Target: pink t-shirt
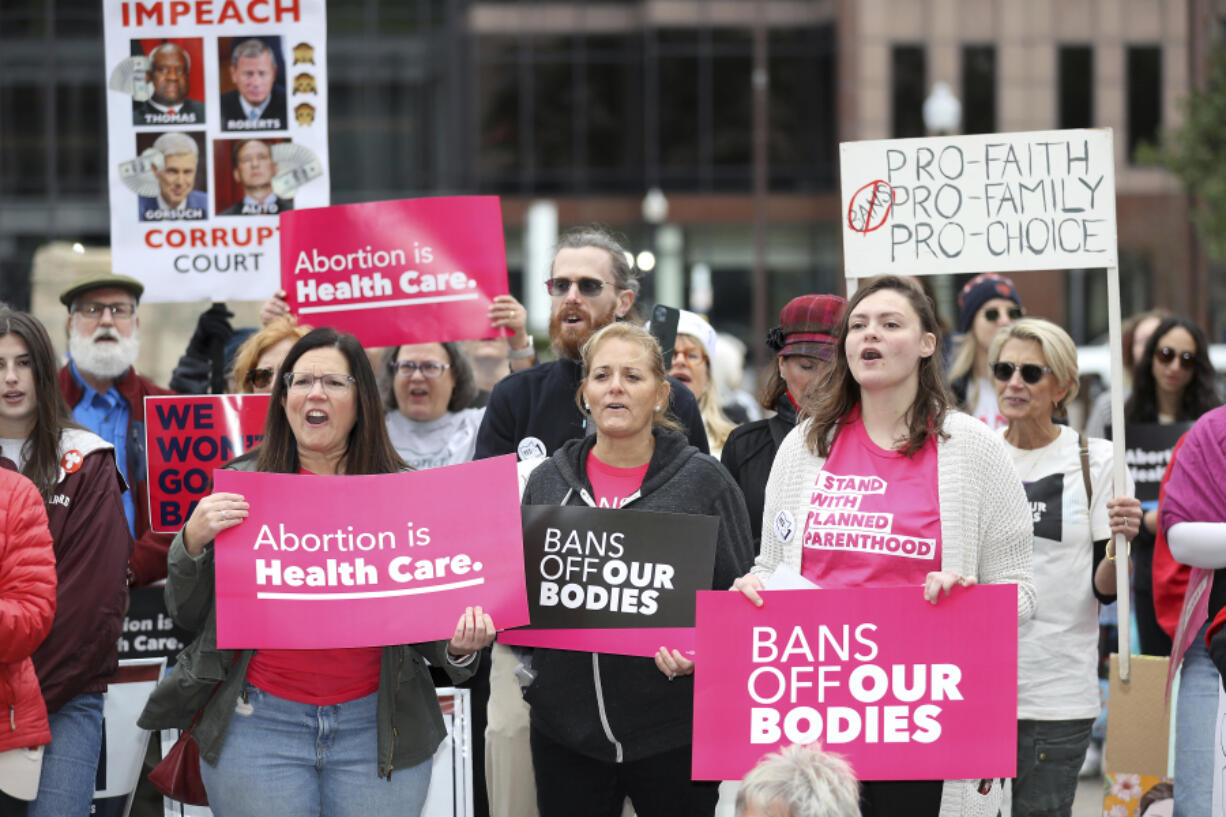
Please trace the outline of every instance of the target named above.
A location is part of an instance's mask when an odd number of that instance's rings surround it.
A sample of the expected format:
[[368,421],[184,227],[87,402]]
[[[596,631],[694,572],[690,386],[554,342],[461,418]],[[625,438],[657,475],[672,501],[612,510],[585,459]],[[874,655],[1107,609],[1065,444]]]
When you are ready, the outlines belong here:
[[851,423],[841,430],[811,492],[803,529],[802,575],[824,587],[852,587],[922,585],[928,573],[940,569],[941,541],[936,443],[931,438],[914,457],[878,447],[869,436],[857,411]]
[[[377,691],[381,667],[382,647],[370,647],[303,650],[287,649],[266,649],[257,651],[250,661],[246,681],[279,698],[318,706],[338,704],[364,697]],[[313,473],[300,468],[299,474]]]
[[620,508],[624,501],[640,488],[650,463],[646,463],[641,466],[627,468],[615,467],[600,461],[592,450],[588,456],[586,464],[587,476],[592,485],[594,498],[599,508]]

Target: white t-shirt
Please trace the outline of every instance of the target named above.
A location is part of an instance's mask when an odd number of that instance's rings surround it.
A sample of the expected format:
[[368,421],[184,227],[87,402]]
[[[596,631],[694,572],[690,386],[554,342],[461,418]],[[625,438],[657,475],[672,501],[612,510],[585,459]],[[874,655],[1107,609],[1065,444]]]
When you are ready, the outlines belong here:
[[[1098,717],[1100,707],[1097,674],[1098,648],[1098,602],[1092,590],[1093,542],[1111,537],[1106,503],[1112,496],[1112,443],[1099,439],[1089,439],[1089,465],[1093,504],[1089,511],[1080,457],[1078,433],[1062,425],[1059,436],[1045,447],[1026,451],[1005,443],[1025,486],[1034,519],[1033,575],[1037,598],[1035,615],[1019,629],[1018,719],[1051,721]],[[1131,479],[1125,493],[1132,495]]]
[[385,419],[390,439],[400,456],[413,468],[420,470],[469,462],[474,457],[477,432],[485,412],[485,408],[473,408],[447,413],[434,421],[415,421],[407,418],[396,409],[386,412]]
[[1002,429],[1008,425],[1008,420],[999,411],[995,388],[992,380],[987,378],[977,378],[978,396],[973,416],[984,423],[992,430]]

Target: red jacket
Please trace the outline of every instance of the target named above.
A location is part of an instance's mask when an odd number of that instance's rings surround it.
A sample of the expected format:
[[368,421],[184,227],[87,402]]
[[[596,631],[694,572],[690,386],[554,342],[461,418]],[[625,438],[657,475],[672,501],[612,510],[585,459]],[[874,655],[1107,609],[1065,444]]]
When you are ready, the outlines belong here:
[[[1169,637],[1173,638],[1179,621],[1192,568],[1176,561],[1169,548],[1163,528],[1159,523],[1156,533],[1152,569],[1152,583],[1155,612],[1159,624]],[[1160,482],[1160,504],[1165,495],[1165,489],[1173,471],[1177,455],[1186,438],[1186,433],[1177,442],[1172,451],[1171,458]]]
[[32,481],[10,470],[0,468],[0,706],[4,710],[0,728],[0,751],[46,744],[51,740],[46,709],[30,656],[49,632],[56,607],[56,582],[55,561],[43,501]]
[[[167,574],[167,555],[173,536],[168,534],[157,534],[150,530],[147,483],[147,460],[145,452],[144,396],[171,395],[176,392],[160,387],[130,368],[113,384],[130,406],[129,424],[126,442],[126,470],[134,500],[136,541],[130,564],[134,574],[134,586],[144,586],[165,578]],[[84,396],[84,391],[74,378],[68,366],[64,366],[58,375],[61,392],[70,408],[74,408]]]

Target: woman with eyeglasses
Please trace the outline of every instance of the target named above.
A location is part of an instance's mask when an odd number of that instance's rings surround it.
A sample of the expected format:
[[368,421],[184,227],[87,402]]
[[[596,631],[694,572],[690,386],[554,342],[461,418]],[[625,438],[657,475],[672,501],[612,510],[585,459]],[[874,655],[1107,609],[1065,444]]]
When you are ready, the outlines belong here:
[[[151,697],[138,723],[145,728],[187,727],[197,707],[204,706],[193,733],[200,750],[200,769],[214,815],[221,817],[268,815],[343,817],[420,813],[426,798],[433,754],[446,732],[426,663],[445,669],[457,682],[471,675],[478,651],[493,641],[494,624],[480,607],[467,608],[450,640],[351,649],[224,651],[217,648],[213,541],[220,532],[244,523],[250,507],[242,495],[218,491],[201,500],[171,546],[166,598],[168,610],[179,625],[200,633]],[[262,445],[225,467],[271,473],[338,475],[395,473],[407,468],[387,438],[375,376],[355,337],[324,328],[310,332],[290,348],[276,377]]]
[[1053,419],[1064,416],[1079,387],[1076,345],[1064,330],[1046,320],[1026,318],[998,331],[989,352],[998,405],[1009,422],[1002,435],[1028,496],[1033,516],[1033,577],[1037,597],[1034,617],[1020,627],[1018,665],[1018,772],[1013,784],[1013,815],[1070,815],[1079,773],[1100,708],[1098,681],[1098,603],[1109,604],[1115,600],[1114,534],[1130,539],[1140,530],[1141,503],[1131,496],[1131,483],[1118,493],[1113,486],[1113,447],[1106,439],[1088,439]]
[[707,436],[709,449],[712,456],[718,457],[729,435],[736,426],[723,412],[717,386],[712,374],[712,361],[716,346],[716,331],[706,320],[695,313],[681,309],[668,374],[686,386],[697,400]]
[[[956,585],[1016,583],[1019,621],[1028,619],[1036,607],[1030,572],[1032,528],[1027,499],[999,436],[950,405],[939,369],[940,328],[932,305],[917,282],[899,275],[863,280],[840,320],[835,357],[802,404],[806,417],[782,441],[766,486],[760,553],[751,572],[733,583],[750,601],[761,606],[764,585],[783,562],[821,588],[911,587],[934,605]],[[982,814],[999,799],[997,786],[988,799],[979,794],[980,781],[909,780],[864,782],[861,814],[954,817],[973,801],[982,804]],[[833,497],[845,503],[851,497],[858,511],[887,521],[892,538],[912,543],[910,554],[877,550],[883,529],[848,530],[839,513],[830,512]],[[884,490],[850,494],[837,488],[837,477],[876,477]],[[914,627],[934,627],[918,616]]]
[[456,342],[403,345],[388,349],[384,361],[391,380],[385,389],[386,423],[389,436],[399,455],[413,468],[422,469],[457,464],[472,461],[478,432],[485,408],[468,408],[477,392],[474,376],[468,360]]
[[1024,313],[1021,300],[1012,281],[1008,278],[994,273],[983,273],[973,278],[964,285],[958,297],[960,338],[949,367],[947,378],[958,409],[971,415],[994,429],[1002,428],[1007,421],[999,411],[988,363],[989,346],[997,330],[1022,317]]
[[[103,696],[118,665],[118,643],[127,602],[128,565],[134,546],[121,500],[122,482],[112,445],[76,424],[57,384],[56,356],[44,326],[32,315],[0,307],[0,468],[18,471],[30,479],[40,492],[54,546],[56,587],[55,613],[50,632],[31,656],[50,720],[51,741],[45,751],[37,796],[23,814],[44,817],[88,814],[103,740]],[[8,729],[9,712],[0,721]],[[0,667],[0,688],[5,673]]]
[[311,330],[311,326],[299,324],[291,316],[274,318],[247,339],[236,351],[233,372],[234,384],[239,393],[269,394],[273,391],[274,380],[282,362],[291,347]]

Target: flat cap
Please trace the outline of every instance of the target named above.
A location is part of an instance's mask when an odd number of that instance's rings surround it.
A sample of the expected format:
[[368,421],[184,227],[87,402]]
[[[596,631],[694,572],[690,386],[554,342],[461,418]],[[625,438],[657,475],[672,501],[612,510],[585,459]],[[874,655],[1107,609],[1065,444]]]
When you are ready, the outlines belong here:
[[60,293],[60,301],[67,307],[71,308],[72,304],[79,296],[91,290],[103,288],[117,288],[127,290],[138,303],[144,290],[143,284],[136,279],[123,275],[108,273],[97,273],[77,280]]

